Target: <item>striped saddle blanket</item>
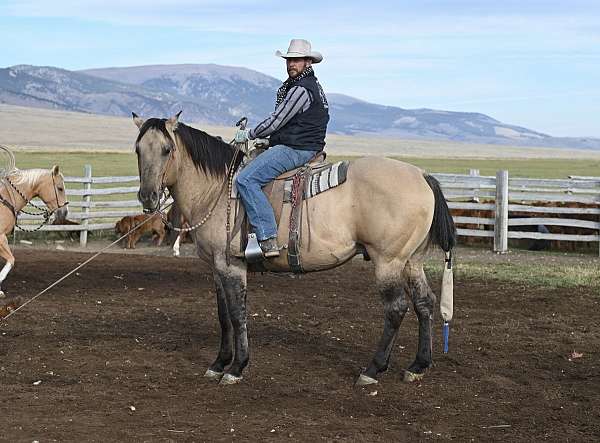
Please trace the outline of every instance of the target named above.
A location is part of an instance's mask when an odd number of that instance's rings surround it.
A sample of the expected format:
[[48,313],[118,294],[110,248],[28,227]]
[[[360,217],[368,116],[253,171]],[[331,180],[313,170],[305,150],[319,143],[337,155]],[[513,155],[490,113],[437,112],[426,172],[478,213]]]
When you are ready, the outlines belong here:
[[[303,199],[308,199],[337,186],[344,183],[346,179],[348,167],[348,161],[341,161],[331,164],[325,164],[322,168],[317,167],[312,169],[310,177],[306,181],[304,192]],[[285,180],[284,187],[284,191],[283,202],[291,202],[291,197],[293,181],[293,176]]]
[[[317,165],[311,164],[311,172],[310,176],[306,181],[303,195],[303,199],[308,199],[337,186],[343,184],[346,180],[349,163],[348,161],[340,161],[335,163],[321,163]],[[284,174],[276,179],[284,181],[283,186],[283,202],[286,203],[291,201],[293,178],[297,170],[295,169]],[[239,198],[236,187],[234,184],[230,197],[235,199]]]

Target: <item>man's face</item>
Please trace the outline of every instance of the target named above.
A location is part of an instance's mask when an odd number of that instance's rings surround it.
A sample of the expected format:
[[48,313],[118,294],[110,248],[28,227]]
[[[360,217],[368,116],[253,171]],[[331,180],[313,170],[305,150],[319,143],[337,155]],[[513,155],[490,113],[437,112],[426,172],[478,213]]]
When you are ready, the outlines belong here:
[[311,66],[312,62],[311,58],[304,58],[301,57],[297,58],[287,58],[286,61],[287,72],[290,78],[294,78],[298,76],[306,67]]

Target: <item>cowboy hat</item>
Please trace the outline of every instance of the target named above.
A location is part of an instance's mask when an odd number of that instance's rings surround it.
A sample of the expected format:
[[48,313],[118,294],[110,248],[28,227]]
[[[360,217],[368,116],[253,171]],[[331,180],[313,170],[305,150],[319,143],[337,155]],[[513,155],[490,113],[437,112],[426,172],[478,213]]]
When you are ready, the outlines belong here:
[[323,60],[323,56],[318,52],[311,50],[311,45],[309,41],[302,39],[291,39],[288,50],[285,54],[280,51],[276,51],[275,55],[284,58],[293,58],[304,57],[311,58],[314,64],[321,62]]

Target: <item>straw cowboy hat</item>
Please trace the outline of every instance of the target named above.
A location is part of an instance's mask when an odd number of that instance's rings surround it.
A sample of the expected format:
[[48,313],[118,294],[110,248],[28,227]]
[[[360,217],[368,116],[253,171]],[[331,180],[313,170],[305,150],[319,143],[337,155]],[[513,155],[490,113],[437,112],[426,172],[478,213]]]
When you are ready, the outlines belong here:
[[292,39],[289,46],[288,50],[285,54],[280,51],[276,51],[275,55],[284,58],[308,57],[312,59],[313,63],[318,63],[323,60],[323,56],[318,52],[311,50],[311,44],[309,41],[302,39]]

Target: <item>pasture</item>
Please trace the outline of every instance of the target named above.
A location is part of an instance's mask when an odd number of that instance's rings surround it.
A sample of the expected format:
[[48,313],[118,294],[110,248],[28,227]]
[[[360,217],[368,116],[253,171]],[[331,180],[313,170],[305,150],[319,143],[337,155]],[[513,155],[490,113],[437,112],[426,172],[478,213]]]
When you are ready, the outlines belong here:
[[[416,157],[396,157],[395,158],[418,166],[430,172],[468,174],[469,169],[480,169],[480,175],[487,176],[495,176],[497,170],[506,169],[512,177],[549,178],[565,178],[569,175],[590,176],[597,176],[600,172],[600,159],[479,159],[475,158],[443,159]],[[15,151],[16,165],[21,168],[49,167],[56,163],[60,165],[63,172],[69,176],[82,176],[84,165],[92,164],[94,176],[138,175],[136,155],[132,152],[92,152],[78,151],[74,152],[62,151],[53,152],[45,151]],[[348,155],[332,155],[328,158],[333,161],[355,158]]]
[[[0,326],[2,360],[0,378],[3,388],[0,422],[6,441],[58,440],[275,441],[338,440],[347,441],[420,441],[424,440],[487,441],[592,441],[600,435],[600,320],[596,314],[600,301],[600,263],[596,257],[515,253],[501,257],[474,249],[458,249],[456,266],[455,313],[447,356],[440,352],[440,323],[436,322],[434,341],[434,365],[421,383],[403,384],[402,371],[412,359],[417,330],[415,313],[410,309],[394,347],[390,368],[381,378],[381,383],[368,391],[351,386],[380,334],[382,308],[373,286],[372,265],[359,259],[332,271],[295,277],[254,274],[249,277],[249,324],[252,359],[242,384],[223,388],[202,377],[218,346],[218,325],[213,282],[209,268],[193,257],[193,245],[186,245],[184,258],[167,257],[168,249],[142,248],[135,254],[105,254]],[[5,289],[13,296],[30,297],[88,257],[89,253],[21,248],[16,251],[18,264]],[[583,281],[565,276],[548,284],[556,269],[585,268],[590,277]],[[439,296],[438,256],[428,270],[434,289]],[[549,267],[538,266],[542,257]]]

